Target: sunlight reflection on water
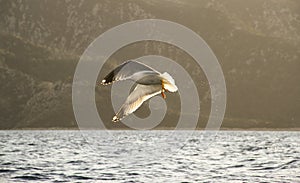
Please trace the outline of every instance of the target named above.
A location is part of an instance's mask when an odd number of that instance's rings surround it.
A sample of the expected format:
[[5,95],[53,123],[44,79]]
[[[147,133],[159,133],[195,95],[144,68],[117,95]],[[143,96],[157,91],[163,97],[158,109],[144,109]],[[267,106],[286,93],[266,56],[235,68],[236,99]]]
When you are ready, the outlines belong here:
[[[199,140],[200,132],[196,132],[192,137],[185,142],[184,146],[180,143],[175,143],[184,135],[184,131],[178,134],[177,139],[169,139],[159,144],[155,143],[157,139],[168,135],[169,131],[113,131],[114,136],[119,136],[117,139],[101,135],[101,131],[90,131],[93,141],[84,139],[80,131],[0,131],[0,181],[23,182],[33,181],[42,182],[64,181],[71,182],[92,182],[96,181],[103,182],[126,182],[130,181],[137,182],[148,182],[154,179],[160,182],[200,181],[205,182],[235,182],[300,182],[300,132],[259,132],[225,131],[219,132],[217,136],[212,138],[213,143],[205,148],[205,141]],[[170,149],[161,148],[168,144]]]

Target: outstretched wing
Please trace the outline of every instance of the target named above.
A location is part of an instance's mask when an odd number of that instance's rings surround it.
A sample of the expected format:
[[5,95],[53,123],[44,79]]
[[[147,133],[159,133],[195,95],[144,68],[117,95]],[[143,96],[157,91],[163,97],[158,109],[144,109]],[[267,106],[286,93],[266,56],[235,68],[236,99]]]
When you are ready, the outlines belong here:
[[128,61],[122,64],[117,67],[106,76],[105,77],[102,81],[101,84],[106,85],[113,83],[115,81],[123,80],[132,79],[133,75],[136,74],[159,74],[159,72],[144,64],[134,61]]
[[158,94],[160,94],[162,90],[162,86],[160,85],[141,85],[139,83],[128,97],[125,102],[115,116],[114,116],[112,121],[116,122],[128,115],[132,113],[138,109],[145,101],[153,97]]

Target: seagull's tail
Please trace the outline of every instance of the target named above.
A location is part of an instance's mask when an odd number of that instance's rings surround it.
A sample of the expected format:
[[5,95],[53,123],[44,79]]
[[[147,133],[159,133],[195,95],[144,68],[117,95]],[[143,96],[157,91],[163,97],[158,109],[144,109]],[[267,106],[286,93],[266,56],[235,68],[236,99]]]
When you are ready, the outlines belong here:
[[175,86],[175,82],[174,80],[171,76],[171,75],[166,72],[164,72],[164,73],[160,75],[163,80],[163,85],[166,90],[170,92],[176,92],[178,89],[176,85]]

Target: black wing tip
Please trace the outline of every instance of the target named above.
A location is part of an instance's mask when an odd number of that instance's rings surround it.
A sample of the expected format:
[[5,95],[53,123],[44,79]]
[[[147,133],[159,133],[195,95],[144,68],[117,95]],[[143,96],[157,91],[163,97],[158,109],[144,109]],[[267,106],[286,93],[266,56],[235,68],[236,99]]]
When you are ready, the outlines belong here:
[[115,70],[114,70],[111,72],[106,76],[105,77],[102,81],[102,83],[107,84],[112,83],[114,80],[115,74]]
[[116,77],[115,77],[119,72],[122,68],[123,66],[127,64],[127,62],[124,63],[118,66],[114,69],[108,74],[105,76],[101,83],[101,84],[106,85],[113,83],[115,80],[116,82]]
[[105,76],[101,83],[103,85],[108,85],[113,83],[114,82],[119,80],[117,77],[116,79],[116,75],[121,71],[123,67],[129,63],[137,63],[144,66],[149,67],[147,66],[146,65],[133,60],[128,60],[118,66],[114,69],[108,74]]
[[108,82],[107,80],[103,79],[100,84],[103,85],[108,85],[112,83],[113,82]]
[[114,116],[112,120],[113,122],[117,122],[121,120],[116,116]]
[[119,116],[121,115],[117,114],[113,117],[112,122],[118,122],[125,118],[127,115]]

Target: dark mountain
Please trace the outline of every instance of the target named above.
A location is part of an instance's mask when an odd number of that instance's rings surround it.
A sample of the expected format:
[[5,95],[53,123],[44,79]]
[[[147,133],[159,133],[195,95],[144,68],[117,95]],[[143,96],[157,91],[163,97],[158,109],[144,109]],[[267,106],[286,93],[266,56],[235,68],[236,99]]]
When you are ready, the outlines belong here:
[[[25,128],[45,128],[76,127],[72,108],[71,89],[73,74],[80,56],[90,43],[103,32],[115,26],[129,21],[148,18],[155,18],[173,21],[188,27],[200,35],[210,46],[218,58],[225,76],[227,88],[227,109],[223,127],[234,128],[300,128],[300,72],[300,3],[296,0],[271,0],[267,1],[255,0],[249,2],[236,0],[194,0],[188,1],[178,0],[174,1],[166,0],[133,0],[121,1],[99,0],[80,1],[58,0],[26,0],[22,1],[12,0],[0,0],[0,80],[1,84],[0,97],[0,129]],[[205,76],[200,67],[190,67],[194,60],[183,51],[173,46],[157,42],[146,41],[126,46],[112,56],[100,73],[100,77],[115,65],[125,60],[149,54],[163,55],[176,61],[189,71],[197,83],[203,107],[199,127],[203,127],[209,114],[210,106],[209,87]],[[113,113],[111,106],[104,106],[100,103],[107,103],[106,96],[109,92],[108,88],[97,90],[97,99],[100,111],[105,111],[105,117],[107,127],[112,128],[116,126],[109,121]],[[174,108],[159,127],[172,127],[178,116]],[[116,127],[125,127],[120,124]]]

